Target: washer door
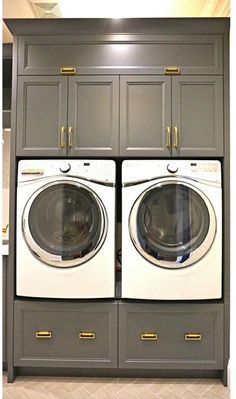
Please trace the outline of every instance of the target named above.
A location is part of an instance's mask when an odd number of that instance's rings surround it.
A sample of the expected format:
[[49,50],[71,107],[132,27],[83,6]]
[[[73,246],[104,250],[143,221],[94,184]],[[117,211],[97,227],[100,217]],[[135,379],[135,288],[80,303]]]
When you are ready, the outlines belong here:
[[192,265],[204,256],[210,248],[214,240],[216,232],[216,219],[214,210],[208,198],[199,190],[195,187],[183,181],[164,181],[151,187],[143,192],[136,201],[131,211],[129,221],[129,230],[132,241],[135,247],[143,257],[155,265],[166,268],[180,268]]
[[49,265],[60,267],[69,267],[81,265],[96,254],[102,245],[105,239],[107,231],[107,216],[104,206],[99,198],[92,190],[76,181],[68,181],[61,180],[48,184],[42,187],[32,195],[26,205],[23,215],[23,232],[26,241],[33,254],[45,263]]

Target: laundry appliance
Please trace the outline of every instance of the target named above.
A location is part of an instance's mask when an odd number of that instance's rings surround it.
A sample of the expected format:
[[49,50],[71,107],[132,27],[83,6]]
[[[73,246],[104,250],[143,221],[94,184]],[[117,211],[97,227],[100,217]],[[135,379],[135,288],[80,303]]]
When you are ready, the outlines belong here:
[[222,294],[222,200],[221,165],[218,160],[125,160],[122,165],[122,297],[126,298],[158,300],[199,300],[221,298]]
[[20,160],[18,166],[17,197],[16,257],[16,292],[18,296],[52,298],[105,298],[114,296],[115,282],[115,162],[111,160]]

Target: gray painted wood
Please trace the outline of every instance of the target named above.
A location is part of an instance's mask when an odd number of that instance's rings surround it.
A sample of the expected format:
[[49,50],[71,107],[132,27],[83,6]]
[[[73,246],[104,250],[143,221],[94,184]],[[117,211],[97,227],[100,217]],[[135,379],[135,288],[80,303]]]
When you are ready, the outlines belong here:
[[6,309],[7,303],[7,276],[8,260],[8,256],[3,256],[2,259],[2,356],[3,368],[6,369],[7,361],[7,313]]
[[121,85],[120,93],[121,97],[120,120],[120,155],[125,156],[170,156],[170,151],[167,147],[167,127],[171,125],[171,111],[170,107],[171,101],[171,82],[170,77],[162,76],[123,76],[120,81]]
[[69,77],[69,91],[68,114],[68,127],[72,126],[72,138],[73,144],[71,148],[68,148],[68,155],[79,156],[113,156],[118,154],[119,130],[119,77],[105,76],[76,76],[74,77]]
[[118,20],[110,18],[86,18],[46,19],[27,19],[23,18],[17,19],[4,19],[5,23],[14,36],[21,35],[43,35],[47,34],[58,35],[90,34],[109,33],[111,34],[116,33],[124,34],[124,33],[167,34],[177,34],[181,35],[194,34],[224,34],[229,32],[229,18],[223,18],[218,18],[122,18]]
[[13,345],[15,331],[13,318],[14,312],[15,282],[15,234],[16,228],[15,224],[16,206],[16,171],[17,167],[16,156],[16,131],[17,97],[17,48],[17,38],[13,38],[13,63],[12,98],[11,129],[11,156],[10,168],[11,166],[10,175],[10,197],[9,230],[9,254],[8,259],[7,282],[7,327],[7,360],[8,382],[14,382],[15,374]]
[[67,126],[67,77],[63,76],[53,77],[38,76],[36,77],[18,77],[18,84],[17,113],[17,155],[43,156],[66,155],[66,146],[63,148],[60,147],[60,132],[61,126]]
[[[15,311],[14,322],[18,329],[14,342],[14,362],[15,366],[84,367],[82,368],[91,367],[113,368],[117,366],[117,307],[116,303],[107,302],[99,303],[94,302],[86,303],[68,303],[46,302],[15,301]],[[36,331],[49,331],[53,334],[51,339],[40,339],[35,337]],[[96,336],[95,339],[80,339],[78,335],[82,332],[94,332]]]
[[85,74],[98,73],[102,74],[113,73],[117,74],[132,73],[153,73],[164,74],[165,67],[170,66],[180,66],[182,74],[222,74],[222,36],[218,35],[160,35],[136,36],[125,35],[99,36],[95,35],[83,36],[64,36],[25,36],[19,38],[19,74],[22,75],[60,74],[61,67],[66,66],[76,67],[76,73],[80,75]]
[[229,39],[228,35],[224,35],[224,145],[223,174],[223,215],[224,219],[223,232],[223,273],[224,277],[223,282],[224,308],[224,371],[222,375],[222,380],[225,386],[227,384],[227,368],[230,355],[230,251],[231,244],[230,233],[230,225],[231,221],[230,206],[230,149],[230,120],[229,89]]
[[[223,369],[223,304],[167,304],[119,303],[119,367],[126,368],[163,368],[167,369],[171,368],[180,369]],[[202,333],[202,341],[185,341],[185,333]],[[141,340],[141,333],[157,333],[159,339],[152,341]]]
[[223,86],[222,77],[218,76],[179,76],[177,77],[172,77],[172,127],[177,126],[179,131],[179,143],[177,149],[173,148],[173,155],[182,157],[187,156],[222,156],[224,152],[223,143]]

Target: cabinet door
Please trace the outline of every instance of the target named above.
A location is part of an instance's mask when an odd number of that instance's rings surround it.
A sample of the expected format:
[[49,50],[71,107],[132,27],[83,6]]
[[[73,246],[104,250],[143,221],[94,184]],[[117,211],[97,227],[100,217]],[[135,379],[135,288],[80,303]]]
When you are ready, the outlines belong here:
[[223,304],[182,304],[176,303],[168,304],[148,303],[150,304],[138,303],[119,303],[119,367],[124,368],[145,369],[223,369]]
[[128,156],[169,156],[171,152],[171,144],[169,140],[167,130],[171,125],[171,78],[163,76],[125,76],[121,78],[121,113],[120,128],[121,150],[121,155]]
[[172,77],[172,114],[173,140],[173,156],[219,156],[223,155],[223,98],[222,77],[218,76],[179,76],[177,77]]
[[68,116],[68,127],[71,131],[68,146],[68,152],[70,155],[91,156],[107,156],[118,155],[118,141],[119,89],[119,77],[107,76],[75,76],[69,78],[69,93]]
[[67,77],[53,76],[50,77],[42,76],[18,77],[18,84],[17,113],[17,155],[37,156],[66,155],[66,146],[65,137],[61,137],[61,128],[67,124]]

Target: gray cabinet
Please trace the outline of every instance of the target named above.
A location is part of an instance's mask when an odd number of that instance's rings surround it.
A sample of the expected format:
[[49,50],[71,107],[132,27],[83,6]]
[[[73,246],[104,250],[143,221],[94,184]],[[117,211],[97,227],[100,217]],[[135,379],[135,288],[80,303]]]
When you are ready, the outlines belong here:
[[[181,74],[221,74],[223,70],[222,56],[223,48],[221,35],[213,34],[187,34],[186,28],[181,33],[181,26],[177,27],[174,34],[163,34],[164,30],[159,28],[161,21],[151,28],[151,20],[145,21],[138,21],[139,28],[135,27],[135,31],[132,30],[132,23],[129,19],[129,25],[125,19],[113,25],[109,34],[95,34],[97,27],[100,32],[101,28],[97,26],[99,22],[86,20],[86,31],[80,34],[76,21],[69,21],[63,35],[45,35],[45,32],[38,34],[34,31],[33,35],[19,36],[18,69],[19,75],[58,75],[64,66],[74,67],[77,74],[87,75],[96,74],[102,75],[113,74],[163,74],[166,67],[171,66],[181,67]],[[105,29],[109,29],[110,20],[101,23]],[[123,24],[124,31],[120,30]],[[163,33],[156,34],[158,30]]]
[[8,260],[8,256],[3,256],[2,259],[2,353],[3,369],[6,369],[7,365],[7,274]]
[[16,151],[17,155],[43,156],[66,155],[66,146],[62,137],[62,127],[67,125],[67,77],[55,76],[50,77],[44,76],[38,76],[34,77],[28,76],[18,78],[17,113],[17,130],[16,134],[17,140],[17,147]]
[[14,322],[17,327],[17,334],[15,334],[14,347],[15,366],[48,366],[69,367],[112,368],[117,367],[117,304],[109,302],[71,303],[15,301],[14,308]]
[[223,85],[221,76],[183,76],[122,76],[121,82],[121,155],[127,156],[223,156]]
[[179,304],[175,303],[169,304],[119,303],[119,366],[123,368],[188,369],[223,369],[223,304]]
[[17,119],[17,155],[43,156],[88,155],[97,155],[108,156],[117,154],[118,144],[118,121],[119,77],[91,76],[82,77],[78,76],[73,77],[63,76],[28,76],[18,78]]
[[93,76],[75,76],[69,78],[68,124],[72,131],[71,141],[68,153],[71,155],[89,155],[106,156],[117,155],[118,151],[119,130],[119,77]]
[[171,139],[170,135],[171,123],[171,81],[170,77],[164,76],[121,76],[121,90],[120,137],[121,155],[148,156],[169,156],[171,153]]

